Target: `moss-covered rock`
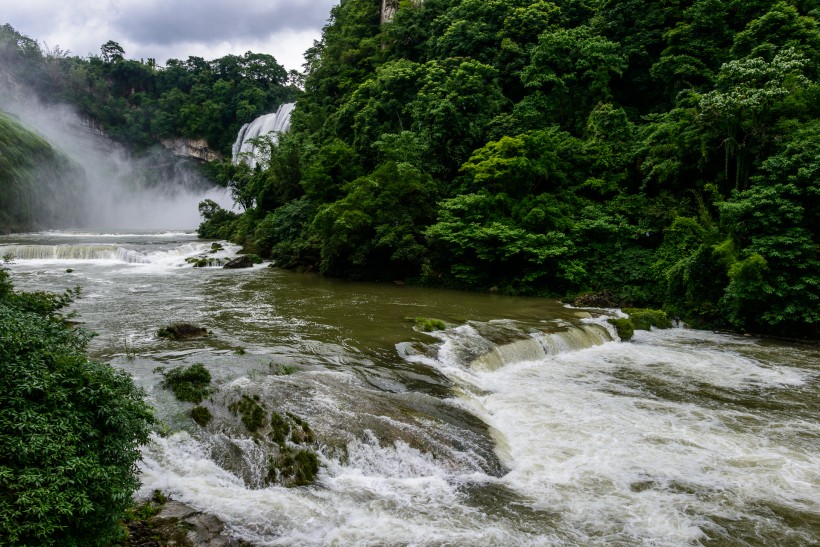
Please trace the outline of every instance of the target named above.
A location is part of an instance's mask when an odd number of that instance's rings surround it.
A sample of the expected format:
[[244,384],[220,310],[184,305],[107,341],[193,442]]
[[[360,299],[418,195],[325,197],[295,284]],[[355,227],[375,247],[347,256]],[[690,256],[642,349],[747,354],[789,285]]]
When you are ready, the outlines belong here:
[[176,367],[168,371],[160,371],[164,378],[160,386],[171,390],[179,401],[199,403],[210,394],[210,388],[211,376],[208,370],[200,363],[196,363],[188,367]]
[[417,328],[423,332],[430,332],[442,330],[446,329],[447,327],[446,323],[442,320],[433,318],[420,317],[416,317],[415,321]]
[[230,404],[227,408],[235,415],[239,415],[243,423],[249,432],[254,433],[267,424],[265,409],[260,400],[258,395],[251,397],[246,395],[242,395],[241,399]]
[[202,406],[196,406],[190,411],[190,415],[194,422],[203,427],[207,426],[211,421],[213,417],[210,411],[206,407]]
[[631,308],[622,310],[629,315],[635,330],[650,330],[650,327],[655,327],[661,329],[671,328],[672,324],[666,313],[660,310]]
[[612,318],[607,321],[614,326],[621,341],[628,341],[634,336],[634,327],[631,320],[628,318]]
[[298,449],[291,447],[281,449],[279,455],[270,460],[267,479],[270,483],[277,482],[289,487],[309,485],[314,481],[318,473],[320,466],[319,458],[314,451],[307,449]]

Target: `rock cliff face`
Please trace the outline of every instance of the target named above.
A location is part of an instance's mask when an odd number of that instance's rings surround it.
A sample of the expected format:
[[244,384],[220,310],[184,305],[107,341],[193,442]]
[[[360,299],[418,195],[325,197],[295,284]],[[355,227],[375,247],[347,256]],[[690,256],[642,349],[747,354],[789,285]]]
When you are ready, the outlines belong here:
[[191,139],[179,137],[174,139],[166,139],[160,142],[164,148],[169,151],[175,156],[191,158],[206,162],[222,159],[222,155],[208,147],[207,142],[203,139]]
[[381,17],[381,23],[383,24],[391,21],[395,15],[398,9],[399,5],[399,0],[382,0]]
[[[392,20],[399,8],[399,0],[382,0],[381,14],[381,18],[380,20],[382,24],[388,23]],[[412,3],[417,6],[423,3],[423,0],[411,0]]]

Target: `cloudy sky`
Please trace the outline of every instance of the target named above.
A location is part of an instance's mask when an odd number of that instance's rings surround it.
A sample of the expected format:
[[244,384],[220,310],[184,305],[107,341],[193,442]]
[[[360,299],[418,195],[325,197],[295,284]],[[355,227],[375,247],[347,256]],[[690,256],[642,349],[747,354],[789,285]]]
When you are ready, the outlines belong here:
[[117,41],[124,49],[128,59],[155,58],[162,66],[168,58],[186,59],[190,56],[198,56],[210,60],[229,54],[242,54],[247,51],[271,54],[288,69],[301,70],[303,52],[321,35],[321,29],[327,21],[331,8],[339,0],[44,0],[4,0],[0,15],[0,24],[9,23],[19,32],[51,47],[58,46],[74,55],[99,54],[101,45],[109,40]]

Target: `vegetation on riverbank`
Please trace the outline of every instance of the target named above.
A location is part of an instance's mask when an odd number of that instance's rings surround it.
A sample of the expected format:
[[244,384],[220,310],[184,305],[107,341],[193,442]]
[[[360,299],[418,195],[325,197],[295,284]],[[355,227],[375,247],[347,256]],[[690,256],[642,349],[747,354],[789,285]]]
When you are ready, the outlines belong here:
[[153,417],[149,407],[143,401],[143,395],[127,374],[88,359],[84,351],[90,335],[70,326],[59,312],[72,301],[74,294],[21,293],[13,290],[6,271],[0,268],[0,545],[107,545],[123,536],[122,520],[133,503],[131,496],[138,486],[135,463],[140,456],[139,446],[147,441]]
[[207,205],[200,233],[206,237],[228,237],[280,265],[354,279],[401,280],[437,286],[559,296],[606,294],[615,306],[660,308],[695,325],[795,336],[817,336],[820,323],[820,262],[818,256],[820,173],[820,30],[809,2],[757,1],[626,2],[429,0],[422,3],[402,2],[394,21],[380,26],[378,0],[346,0],[334,9],[321,41],[309,51],[304,95],[298,100],[290,133],[270,145],[270,161],[255,172],[222,166],[248,210],[240,217]]

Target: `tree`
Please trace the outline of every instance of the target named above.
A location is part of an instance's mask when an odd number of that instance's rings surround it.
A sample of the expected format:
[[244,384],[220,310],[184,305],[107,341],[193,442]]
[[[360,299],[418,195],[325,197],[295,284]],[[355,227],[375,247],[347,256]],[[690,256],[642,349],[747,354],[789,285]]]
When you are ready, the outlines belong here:
[[733,181],[735,190],[743,190],[749,177],[752,159],[760,155],[761,147],[773,139],[775,126],[783,113],[781,107],[788,98],[804,92],[812,87],[811,81],[802,74],[808,61],[790,47],[775,56],[770,63],[760,57],[731,61],[722,66],[717,78],[717,89],[703,95],[699,102],[700,115],[698,121],[700,126],[718,140],[718,148],[722,147],[725,153],[724,174],[727,181]]
[[739,260],[729,271],[730,281],[723,302],[728,318],[736,327],[756,331],[768,331],[788,335],[817,335],[820,325],[820,258],[817,253],[820,233],[820,124],[814,121],[795,133],[792,141],[763,163],[760,175],[752,178],[752,186],[721,205],[721,220],[726,226],[739,250]]
[[597,103],[611,101],[610,81],[613,76],[621,74],[626,67],[626,60],[618,45],[595,33],[590,27],[584,26],[571,29],[558,29],[546,32],[539,37],[538,45],[533,49],[529,66],[522,71],[522,81],[529,90],[540,92],[545,96],[549,119],[570,131],[580,132],[589,113]]
[[125,51],[117,42],[110,40],[100,47],[103,59],[106,64],[118,63],[124,61]]

